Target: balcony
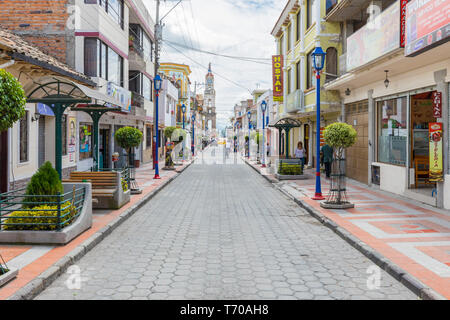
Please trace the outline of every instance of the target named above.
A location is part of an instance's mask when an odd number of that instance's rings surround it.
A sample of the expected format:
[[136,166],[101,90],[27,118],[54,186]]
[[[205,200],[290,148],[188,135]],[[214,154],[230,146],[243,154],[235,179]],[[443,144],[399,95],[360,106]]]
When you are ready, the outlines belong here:
[[361,17],[361,12],[373,1],[369,0],[339,0],[338,2],[327,9],[326,21],[337,22],[342,22],[350,20],[358,20],[357,17]]
[[298,89],[287,96],[287,100],[285,106],[285,112],[287,113],[300,112],[304,111],[304,93],[302,90]]
[[140,108],[144,108],[144,102],[145,104],[144,98],[143,96],[135,92],[132,92],[132,106],[138,107]]

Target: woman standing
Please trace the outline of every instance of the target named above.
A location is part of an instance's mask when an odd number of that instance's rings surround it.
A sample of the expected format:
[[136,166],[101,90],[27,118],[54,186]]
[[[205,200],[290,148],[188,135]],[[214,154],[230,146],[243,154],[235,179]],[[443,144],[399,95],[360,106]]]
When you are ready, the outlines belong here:
[[303,146],[302,142],[298,142],[297,147],[295,151],[295,158],[300,158],[301,160],[302,172],[305,163],[306,151],[303,147]]

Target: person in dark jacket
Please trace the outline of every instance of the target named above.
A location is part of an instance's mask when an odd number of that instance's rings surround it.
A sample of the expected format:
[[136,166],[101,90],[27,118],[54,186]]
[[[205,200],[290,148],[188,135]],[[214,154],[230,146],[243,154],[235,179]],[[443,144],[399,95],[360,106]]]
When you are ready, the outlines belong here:
[[333,148],[326,144],[321,149],[323,156],[323,163],[325,167],[326,177],[327,178],[329,179],[331,174],[331,166],[333,159]]

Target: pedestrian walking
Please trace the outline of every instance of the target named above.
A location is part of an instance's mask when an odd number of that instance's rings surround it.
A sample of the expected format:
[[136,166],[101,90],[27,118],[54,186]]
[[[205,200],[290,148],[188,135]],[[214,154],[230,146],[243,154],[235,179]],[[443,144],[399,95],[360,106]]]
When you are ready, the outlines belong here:
[[326,174],[326,178],[329,179],[331,174],[331,166],[333,159],[333,148],[330,146],[326,144],[321,148],[321,149],[323,156],[323,162],[325,169]]
[[231,145],[231,143],[227,138],[226,143],[226,158],[230,157],[229,156]]
[[301,159],[301,163],[302,171],[305,163],[305,159],[306,151],[303,147],[303,146],[302,142],[298,142],[297,147],[294,154],[295,158],[297,158]]

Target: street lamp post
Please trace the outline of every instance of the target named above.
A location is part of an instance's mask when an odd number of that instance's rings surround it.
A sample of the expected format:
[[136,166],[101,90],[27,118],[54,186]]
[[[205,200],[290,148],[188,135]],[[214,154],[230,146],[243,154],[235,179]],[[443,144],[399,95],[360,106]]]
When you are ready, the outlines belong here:
[[194,158],[195,152],[195,114],[193,114],[191,118],[192,126],[192,142],[191,147],[192,155]]
[[[185,129],[185,117],[186,109],[186,105],[183,103],[182,107],[181,107],[183,115],[183,125],[182,127],[184,131]],[[185,148],[184,150],[185,142],[183,137],[182,146],[182,150],[183,156],[182,160],[184,163],[185,157],[185,153],[184,155]]]
[[249,111],[247,112],[248,124],[248,151],[247,156],[249,160],[250,158],[250,126],[251,112]]
[[265,160],[265,114],[267,107],[267,103],[264,99],[261,104],[262,118],[262,122],[263,126],[262,131],[263,131],[262,146],[263,144],[262,153],[262,167],[264,168],[266,167]]
[[161,77],[157,74],[154,79],[154,85],[156,98],[155,119],[154,121],[155,125],[155,132],[156,130],[154,145],[155,143],[155,174],[154,179],[161,179],[159,175],[159,166],[158,162],[159,146],[159,105],[158,106],[159,100],[159,93],[161,89],[162,81]]
[[316,184],[315,196],[311,199],[316,200],[322,200],[326,199],[322,196],[321,186],[320,169],[320,122],[321,118],[320,111],[320,88],[321,84],[320,79],[320,72],[323,68],[326,54],[320,46],[317,46],[312,54],[313,63],[316,73],[316,122],[317,126],[316,131]]

